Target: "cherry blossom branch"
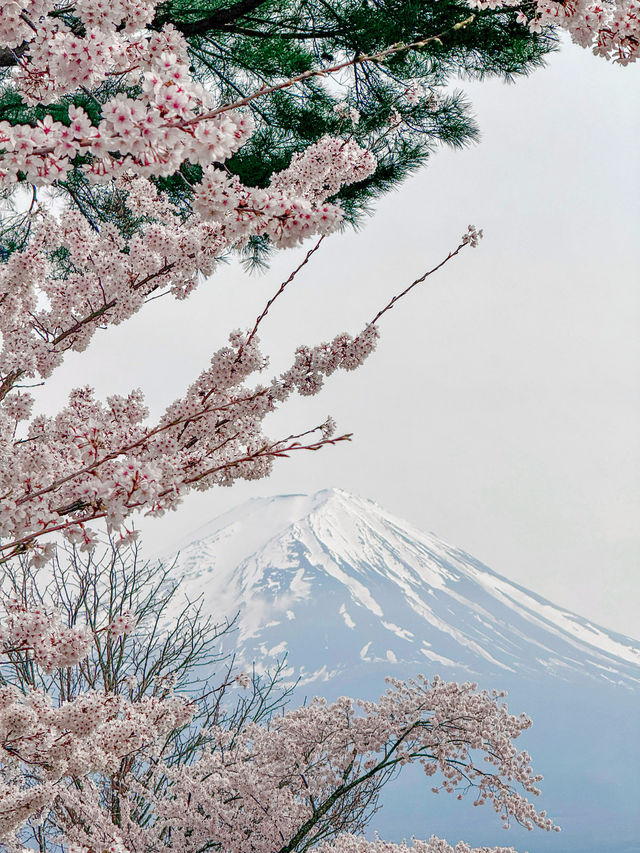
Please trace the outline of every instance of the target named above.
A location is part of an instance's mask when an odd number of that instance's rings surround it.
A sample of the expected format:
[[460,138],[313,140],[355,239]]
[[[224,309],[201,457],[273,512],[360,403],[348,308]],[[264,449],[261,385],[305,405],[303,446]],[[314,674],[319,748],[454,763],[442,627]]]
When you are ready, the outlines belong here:
[[[121,530],[126,517],[142,509],[155,515],[175,506],[189,488],[228,483],[239,477],[267,476],[271,462],[301,448],[312,450],[350,438],[346,435],[331,439],[335,426],[330,418],[322,427],[321,441],[300,444],[309,431],[270,443],[260,433],[262,419],[295,391],[304,395],[319,393],[325,378],[339,368],[349,370],[357,368],[376,345],[378,320],[414,287],[458,254],[465,245],[475,246],[482,234],[471,225],[458,246],[446,258],[394,297],[356,339],[344,334],[313,348],[299,346],[292,367],[268,384],[249,391],[242,382],[252,373],[265,367],[257,343],[256,330],[275,300],[320,247],[318,241],[272,297],[249,333],[233,333],[231,345],[213,356],[210,366],[154,427],[142,426],[146,415],[139,392],[126,399],[110,397],[108,409],[96,403],[87,389],[73,393],[69,407],[54,419],[36,421],[29,434],[14,441],[10,455],[14,471],[25,470],[22,485],[16,490],[14,478],[0,472],[0,486],[5,482],[0,528],[6,542],[0,547],[3,562],[29,549],[35,559],[44,559],[48,546],[35,546],[41,537],[60,532],[91,547],[95,535],[84,526],[96,520],[105,519],[110,530]],[[52,454],[46,477],[33,469],[32,455]],[[18,396],[15,423],[27,417]],[[81,417],[70,433],[70,417]]]
[[[322,425],[294,436],[278,441],[226,463],[208,468],[192,476],[185,476],[182,480],[183,485],[190,486],[223,471],[232,471],[244,465],[265,459],[288,458],[290,453],[302,450],[317,451],[324,447],[351,440],[353,434],[346,434],[336,437],[327,437],[311,443],[303,444],[297,441],[287,443],[289,439],[302,437],[323,429]],[[106,517],[107,513],[101,505],[94,506],[77,501],[73,504],[53,509],[57,515],[63,515],[89,508],[92,510],[81,517],[55,524],[51,523],[29,535],[0,545],[0,565],[4,564],[20,554],[25,553],[26,547],[42,536],[62,532],[71,533],[74,528],[82,530],[84,525]],[[31,494],[20,499],[19,504],[55,491],[66,482],[76,479],[83,474],[100,467],[112,459],[127,452],[123,449],[97,462],[93,465],[43,489],[37,494]],[[124,504],[128,511],[147,508],[147,504],[143,500]],[[159,492],[156,499],[160,500],[175,493],[175,486]],[[138,446],[144,442],[137,442]]]
[[[104,303],[100,308],[93,311],[67,329],[59,334],[51,340],[51,345],[55,347],[59,345],[62,341],[75,334],[83,328],[101,317],[111,309],[115,307],[119,302],[114,298]],[[151,281],[164,275],[171,271],[176,263],[165,263],[161,268],[146,276],[140,280],[132,283],[131,288],[134,291],[142,288]],[[145,293],[152,293],[163,284],[159,283]]]
[[466,246],[476,247],[484,232],[470,225],[467,232],[463,237],[460,243],[455,250],[451,251],[443,260],[434,267],[415,280],[406,288],[401,292],[392,298],[388,304],[377,313],[371,322],[372,327],[388,311],[392,309],[397,302],[405,296],[416,286],[421,283],[444,266],[462,250]]
[[[201,274],[211,274],[219,257],[235,245],[242,245],[253,235],[267,236],[275,245],[291,246],[314,234],[329,234],[341,225],[341,210],[324,199],[342,186],[368,176],[375,167],[375,158],[353,143],[325,138],[301,155],[296,155],[288,168],[274,176],[269,190],[245,187],[221,170],[209,167],[193,198],[196,211],[187,224],[178,219],[150,182],[143,179],[125,180],[122,188],[127,194],[127,204],[135,215],[149,216],[155,220],[134,237],[127,248],[114,230],[105,225],[102,233],[94,233],[79,214],[66,213],[57,225],[45,219],[35,225],[32,237],[35,246],[14,254],[0,270],[0,299],[11,292],[13,312],[0,316],[0,326],[5,350],[0,353],[0,399],[6,397],[20,377],[49,376],[69,349],[83,349],[98,327],[124,320],[142,307],[146,299],[161,286],[181,299],[197,285]],[[51,254],[58,249],[68,253],[73,266],[72,274],[51,275]],[[41,301],[40,291],[50,307],[36,310],[31,306]]]
[[[304,444],[293,442],[283,447],[281,441],[274,443],[244,457],[225,464],[210,468],[190,478],[185,478],[184,482],[189,485],[200,481],[218,472],[236,468],[245,463],[264,458],[272,459],[279,458],[287,458],[290,453],[301,450],[317,451],[328,445],[335,445],[340,442],[351,441],[353,434],[345,434],[334,438],[324,438],[312,443]],[[322,427],[317,427],[299,435],[306,435],[316,430],[322,429]],[[168,489],[160,493],[161,498],[172,491]]]

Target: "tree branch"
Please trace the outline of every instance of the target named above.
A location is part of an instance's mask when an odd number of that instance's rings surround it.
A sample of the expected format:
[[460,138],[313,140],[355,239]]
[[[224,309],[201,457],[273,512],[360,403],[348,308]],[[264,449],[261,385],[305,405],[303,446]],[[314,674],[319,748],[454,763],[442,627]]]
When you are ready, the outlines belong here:
[[334,29],[323,29],[303,31],[278,32],[277,30],[264,31],[240,26],[231,25],[222,27],[223,31],[235,34],[265,39],[284,39],[313,40],[325,38],[334,38],[346,34],[346,30]]
[[228,7],[223,7],[215,10],[205,17],[193,22],[179,22],[174,20],[169,12],[157,17],[153,22],[152,27],[157,30],[167,23],[171,23],[186,37],[202,35],[212,29],[221,28],[232,23],[263,5],[269,2],[269,0],[242,0]]

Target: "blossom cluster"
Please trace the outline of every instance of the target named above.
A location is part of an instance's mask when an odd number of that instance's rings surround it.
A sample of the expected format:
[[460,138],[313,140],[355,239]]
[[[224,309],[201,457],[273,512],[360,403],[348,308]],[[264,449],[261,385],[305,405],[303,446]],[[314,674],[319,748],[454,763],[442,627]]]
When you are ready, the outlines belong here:
[[86,657],[93,642],[93,636],[84,628],[64,625],[53,615],[37,608],[27,609],[16,601],[3,601],[4,618],[0,623],[0,649],[3,653],[28,651],[32,660],[46,671],[61,667],[69,667]]
[[[266,236],[279,248],[295,246],[311,235],[327,234],[339,227],[342,217],[339,207],[326,201],[328,193],[336,191],[336,180],[328,186],[323,171],[314,172],[309,163],[324,162],[321,152],[327,147],[335,157],[338,187],[362,179],[376,168],[374,157],[356,145],[326,138],[313,145],[289,167],[276,175],[265,190],[247,187],[218,168],[208,167],[194,194],[194,214],[184,223],[147,178],[124,176],[115,183],[134,216],[147,220],[127,242],[109,222],[96,231],[78,211],[66,210],[57,218],[45,210],[34,214],[28,245],[0,267],[0,329],[3,345],[0,355],[0,399],[11,389],[6,377],[48,377],[69,349],[84,351],[96,329],[123,322],[143,307],[150,294],[170,291],[177,299],[186,297],[198,283],[200,275],[211,275],[220,256],[256,236]],[[68,263],[59,269],[59,254],[63,253]]]
[[334,112],[342,119],[348,120],[352,127],[356,127],[359,123],[361,116],[360,111],[344,102],[337,103],[334,107]]
[[[139,697],[134,703],[122,695],[97,691],[86,692],[69,701],[53,702],[50,694],[41,689],[22,690],[5,682],[0,688],[0,842],[8,842],[26,821],[49,807],[62,795],[68,778],[81,778],[89,773],[113,773],[120,765],[121,759],[150,746],[162,736],[187,724],[194,714],[190,704],[177,696]],[[88,657],[94,636],[85,628],[64,626],[58,617],[38,608],[29,609],[14,601],[3,601],[5,616],[0,622],[0,654],[25,661],[46,673],[55,668],[71,667]],[[116,634],[123,627],[116,617]]]
[[[12,686],[2,686],[0,694],[0,841],[9,838],[32,816],[53,805],[55,799],[64,796],[64,780],[68,777],[82,778],[91,772],[109,774],[117,771],[122,758],[150,746],[161,736],[187,724],[193,715],[189,704],[177,697],[158,698],[148,697],[131,702],[123,696],[97,691],[83,694],[74,700],[53,707],[49,696],[43,691],[33,690],[26,694]],[[28,778],[16,776],[24,766],[29,768]]]
[[[107,30],[123,29],[129,32],[134,32],[149,24],[159,0],[89,0],[76,0],[73,5],[74,11],[85,27]],[[60,5],[58,0],[5,0],[0,8],[0,43],[11,48],[19,47],[23,42],[34,40],[34,33],[42,24],[47,15]]]
[[626,65],[637,60],[640,55],[640,2],[636,0],[544,0],[535,0],[533,15],[525,13],[523,0],[467,0],[468,5],[475,9],[518,8],[518,20],[528,25],[532,32],[539,32],[547,26],[557,26],[567,31],[574,42],[583,47],[591,48],[596,55]]
[[[498,696],[478,691],[475,684],[457,684],[421,678],[407,683],[395,681],[379,702],[357,702],[343,697],[331,705],[321,699],[272,719],[268,727],[251,723],[240,733],[213,726],[209,731],[211,742],[194,762],[176,767],[158,764],[145,787],[131,782],[130,803],[147,802],[145,813],[154,817],[142,827],[124,807],[117,828],[91,798],[66,792],[66,805],[84,818],[74,827],[73,842],[95,848],[95,839],[110,838],[115,831],[127,849],[152,853],[170,833],[172,849],[184,853],[204,849],[213,842],[226,853],[243,853],[249,848],[257,853],[297,847],[331,826],[333,802],[339,810],[341,796],[356,787],[363,798],[375,791],[375,777],[407,763],[420,763],[428,777],[442,776],[445,790],[476,789],[476,803],[489,802],[502,817],[548,830],[555,828],[544,812],[538,812],[519,790],[536,795],[539,777],[532,772],[528,754],[515,750],[514,739],[531,724],[527,717],[510,715]],[[322,848],[325,853],[405,853],[406,848],[344,836]],[[454,848],[434,838],[429,842],[416,842],[415,853],[514,853],[504,848],[473,850],[464,844]]]
[[75,0],[74,7],[75,12],[87,28],[95,27],[100,29],[113,28],[123,29],[128,32],[135,32],[143,28],[151,22],[159,0],[107,0]]
[[[52,184],[65,178],[80,153],[88,162],[82,167],[94,181],[105,182],[133,170],[137,176],[171,175],[186,161],[205,166],[226,161],[249,137],[253,128],[250,115],[213,107],[212,95],[190,74],[186,40],[171,24],[156,32],[146,32],[143,26],[151,20],[156,3],[145,0],[121,0],[109,4],[95,0],[84,0],[73,7],[86,28],[82,36],[71,30],[60,18],[45,18],[30,29],[26,12],[10,2],[8,12],[0,12],[0,43],[17,42],[16,28],[29,45],[12,76],[12,84],[28,104],[48,104],[80,90],[91,91],[115,77],[128,94],[116,93],[101,106],[101,119],[94,125],[81,107],[70,106],[68,122],[57,121],[48,115],[34,126],[0,122],[0,186],[11,188],[22,174],[35,186]],[[41,4],[34,11],[41,19],[54,4]],[[333,151],[325,153],[325,163],[330,164]],[[342,183],[333,181],[334,192]],[[130,95],[136,86],[138,95]]]
[[[141,95],[135,98],[117,93],[102,106],[102,118],[95,126],[81,107],[70,105],[67,124],[47,116],[33,127],[0,122],[0,186],[12,188],[21,172],[33,186],[46,186],[65,178],[79,153],[90,159],[83,169],[94,182],[104,182],[133,169],[138,176],[171,175],[186,160],[203,165],[226,160],[249,138],[253,128],[251,116],[229,111],[205,119],[209,96],[202,86],[190,80],[187,66],[177,58],[180,52],[172,42],[180,37],[168,31],[149,38],[146,44],[147,62],[141,64],[149,69],[140,73]],[[81,87],[97,87],[106,75],[119,73],[112,61],[114,55],[101,44],[102,66],[76,35],[44,31],[19,70],[24,79],[14,73],[14,82],[26,102],[35,104],[51,102]],[[121,60],[127,66],[134,60],[125,54]],[[46,58],[39,55],[46,50]]]
[[[57,4],[47,1],[21,5],[11,2],[0,10],[0,41],[11,46],[22,43],[28,45],[13,74],[12,84],[27,104],[47,104],[82,89],[88,92],[113,77],[144,86],[143,97],[134,99],[117,95],[104,105],[102,120],[95,127],[81,108],[70,107],[68,124],[46,117],[34,127],[24,125],[14,128],[7,122],[0,123],[0,184],[10,188],[20,172],[34,185],[50,184],[64,177],[71,167],[71,160],[80,152],[91,155],[88,171],[97,179],[133,164],[150,174],[174,171],[180,164],[180,154],[204,157],[207,145],[195,141],[194,131],[180,133],[170,125],[193,118],[204,105],[204,90],[189,80],[184,39],[170,26],[159,33],[147,34],[142,27],[152,19],[157,2],[146,0],[118,0],[108,3],[97,0],[82,0],[73,6],[85,29],[83,36],[74,32],[60,18],[44,17]],[[221,127],[207,124],[209,138],[219,137],[218,150],[227,150],[235,131],[233,119],[226,118]],[[240,138],[230,144],[233,151],[241,142]],[[168,149],[173,145],[177,150],[173,155]]]
[[114,638],[118,638],[132,634],[136,626],[135,620],[130,612],[126,611],[115,615],[110,623],[108,627],[109,634]]
[[33,38],[33,31],[29,24],[34,21],[38,21],[52,11],[55,5],[55,0],[5,0],[0,7],[0,43],[10,48],[14,48]]
[[99,846],[89,847],[83,845],[73,843],[67,846],[68,853],[129,853],[120,838],[113,838],[103,842]]

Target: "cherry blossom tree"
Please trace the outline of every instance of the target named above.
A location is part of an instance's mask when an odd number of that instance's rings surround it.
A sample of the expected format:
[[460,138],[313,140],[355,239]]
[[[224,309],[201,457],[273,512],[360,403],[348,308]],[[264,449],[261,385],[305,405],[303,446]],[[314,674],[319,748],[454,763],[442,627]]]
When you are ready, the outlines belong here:
[[[160,851],[255,851],[287,853],[318,847],[327,853],[382,853],[386,848],[367,845],[358,835],[376,808],[380,791],[405,764],[419,763],[434,790],[458,795],[473,791],[475,805],[490,804],[504,821],[550,830],[554,824],[526,798],[539,792],[528,754],[517,751],[514,742],[531,721],[508,713],[500,695],[438,680],[393,681],[378,702],[313,700],[307,707],[281,710],[288,694],[280,688],[278,671],[265,680],[242,672],[218,651],[220,636],[231,628],[205,619],[197,602],[182,604],[177,586],[166,567],[141,561],[135,545],[122,549],[113,543],[103,555],[72,548],[39,574],[24,559],[5,574],[0,699],[0,841],[9,851],[34,842],[40,849]],[[450,853],[447,843],[433,840],[415,849],[430,853]],[[402,847],[391,846],[388,853],[401,853]]]
[[124,779],[153,754],[169,764],[188,760],[208,742],[208,730],[213,724],[238,732],[248,721],[259,723],[281,707],[289,691],[279,685],[281,666],[262,678],[237,674],[243,685],[232,702],[225,701],[227,690],[238,684],[233,659],[219,653],[220,638],[234,627],[229,622],[214,623],[197,602],[179,602],[177,584],[168,567],[142,562],[137,547],[117,548],[113,542],[104,552],[81,552],[76,547],[57,554],[45,572],[37,574],[24,558],[7,566],[3,575],[0,650],[1,739],[0,832],[3,841],[15,835],[44,849],[61,836],[56,817],[61,786],[82,786],[81,779],[90,771],[95,785],[102,779],[102,804],[113,817]]

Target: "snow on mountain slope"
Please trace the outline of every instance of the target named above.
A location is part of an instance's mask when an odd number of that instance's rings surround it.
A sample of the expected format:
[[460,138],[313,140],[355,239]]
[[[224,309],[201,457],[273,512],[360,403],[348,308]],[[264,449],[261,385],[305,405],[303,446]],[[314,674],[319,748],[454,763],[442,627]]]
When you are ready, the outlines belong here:
[[466,677],[493,674],[534,676],[542,672],[565,680],[590,679],[640,688],[640,643],[613,633],[558,607],[495,573],[469,555],[387,513],[376,504],[338,490],[326,490],[311,496],[296,495],[254,499],[223,515],[196,531],[180,544],[177,568],[191,596],[202,593],[207,611],[221,617],[239,613],[238,649],[242,657],[266,667],[287,652],[291,675],[312,683],[377,662],[394,671],[401,664],[420,664],[447,677],[447,670],[466,673]]

